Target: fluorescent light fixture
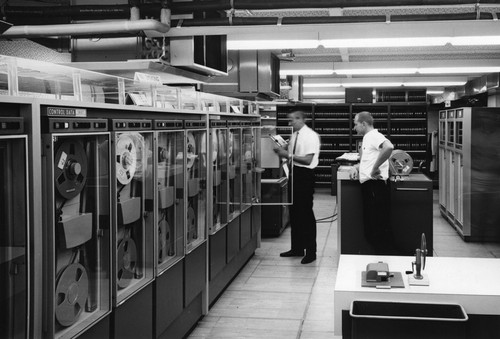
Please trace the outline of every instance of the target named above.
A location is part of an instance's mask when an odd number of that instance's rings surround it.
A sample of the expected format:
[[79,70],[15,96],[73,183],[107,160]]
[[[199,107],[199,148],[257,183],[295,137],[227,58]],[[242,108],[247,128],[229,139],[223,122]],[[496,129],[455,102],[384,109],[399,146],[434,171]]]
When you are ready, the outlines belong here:
[[453,45],[460,46],[487,45],[500,45],[500,36],[458,36],[450,39],[450,43]]
[[304,91],[303,94],[305,96],[341,96],[345,95],[345,91]]
[[386,61],[364,62],[335,62],[333,66],[335,73],[339,75],[376,75],[421,74],[464,74],[493,73],[500,72],[500,61],[495,59],[488,59],[476,60],[468,59],[460,60],[439,60],[417,61]]
[[413,74],[417,72],[417,68],[376,68],[372,69],[344,69],[334,70],[335,73],[341,75],[376,75],[385,74],[389,75],[404,74]]
[[436,95],[445,93],[444,92],[444,90],[427,90],[426,93],[432,95]]
[[491,73],[500,72],[500,66],[482,66],[472,67],[467,66],[463,67],[427,67],[418,69],[418,73],[423,74],[460,74],[481,73]]
[[466,81],[441,81],[437,80],[433,82],[429,81],[413,81],[403,82],[402,85],[406,87],[419,87],[440,86],[462,86],[466,84]]
[[280,76],[295,75],[333,75],[333,63],[329,62],[308,63],[300,62],[294,62],[292,63],[282,63],[280,69]]
[[341,87],[341,84],[339,83],[303,83],[302,87],[305,88],[334,88]]
[[366,87],[370,88],[375,87],[401,87],[403,83],[399,82],[349,82],[347,83],[342,83],[342,86],[346,88],[357,87]]
[[231,40],[227,42],[227,50],[252,50],[293,49],[301,49],[316,48],[320,45],[318,40],[252,40]]
[[323,69],[299,69],[295,70],[280,70],[280,76],[283,75],[331,75],[333,74],[333,70]]
[[[446,86],[463,86],[467,81],[467,77],[463,76],[451,76],[429,77],[420,77],[414,78],[410,76],[408,77],[396,77],[378,78],[376,77],[355,79],[357,78],[348,78],[318,79],[321,84],[328,80],[330,84],[336,87],[350,88],[354,87],[373,88],[394,87],[392,88],[413,87],[432,87],[435,89],[442,89]],[[310,88],[317,88],[319,87],[307,86],[308,90],[304,90],[304,92],[326,92],[330,93],[334,91],[321,91],[320,89],[316,90]]]
[[348,39],[328,39],[320,40],[320,44],[327,48],[366,48],[389,47],[410,47],[433,46],[444,46],[451,39],[448,37],[402,37],[398,38],[370,38]]

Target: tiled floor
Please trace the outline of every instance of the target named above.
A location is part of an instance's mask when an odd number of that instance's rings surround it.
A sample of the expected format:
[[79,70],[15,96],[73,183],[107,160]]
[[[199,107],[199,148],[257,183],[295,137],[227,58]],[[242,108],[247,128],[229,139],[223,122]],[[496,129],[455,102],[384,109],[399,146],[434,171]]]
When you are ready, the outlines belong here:
[[[256,250],[255,254],[190,335],[190,339],[209,338],[233,338],[314,339],[333,338],[333,321],[334,287],[338,263],[336,258],[337,246],[336,240],[337,226],[336,220],[318,223],[318,258],[313,264],[301,265],[300,258],[280,258],[279,253],[288,250],[290,245],[290,228],[286,229],[280,237],[262,239],[261,247]],[[500,257],[500,243],[489,244],[465,243],[441,216],[437,207],[437,192],[434,193],[434,256]],[[314,208],[317,219],[329,217],[334,213],[336,197],[330,195],[328,190],[321,190],[315,196]]]

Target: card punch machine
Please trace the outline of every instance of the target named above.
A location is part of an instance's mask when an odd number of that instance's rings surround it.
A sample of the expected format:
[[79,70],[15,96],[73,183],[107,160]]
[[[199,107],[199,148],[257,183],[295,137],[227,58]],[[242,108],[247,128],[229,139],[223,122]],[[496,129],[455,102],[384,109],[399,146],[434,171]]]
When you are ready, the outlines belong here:
[[385,282],[389,281],[390,275],[388,264],[383,262],[378,262],[376,263],[371,263],[367,265],[366,270],[366,281],[369,282]]

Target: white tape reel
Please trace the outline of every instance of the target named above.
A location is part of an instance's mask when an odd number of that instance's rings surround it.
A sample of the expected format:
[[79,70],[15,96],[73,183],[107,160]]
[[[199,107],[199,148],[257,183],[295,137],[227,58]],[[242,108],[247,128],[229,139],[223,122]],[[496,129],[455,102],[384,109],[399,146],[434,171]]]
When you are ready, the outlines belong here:
[[116,143],[116,175],[117,179],[121,184],[126,185],[131,182],[134,176],[137,166],[137,150],[134,142],[130,136],[122,134],[118,136]]
[[197,159],[196,150],[196,142],[194,136],[191,132],[188,132],[187,135],[187,160],[186,158],[187,164],[187,168],[190,169],[193,167],[196,157]]
[[219,136],[217,132],[218,131],[214,131],[212,135],[212,159],[211,159],[214,165],[217,163],[218,149],[219,145],[218,140]]

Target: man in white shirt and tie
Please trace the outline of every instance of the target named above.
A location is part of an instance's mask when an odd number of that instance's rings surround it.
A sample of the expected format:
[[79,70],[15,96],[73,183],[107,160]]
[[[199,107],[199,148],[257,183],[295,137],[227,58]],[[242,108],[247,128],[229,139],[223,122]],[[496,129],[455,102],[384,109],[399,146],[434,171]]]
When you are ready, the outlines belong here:
[[289,125],[293,127],[293,133],[289,143],[288,149],[278,148],[274,150],[278,155],[289,160],[293,160],[292,184],[293,194],[293,204],[290,209],[291,231],[291,250],[281,253],[280,256],[284,257],[303,256],[301,263],[306,264],[310,263],[316,260],[316,221],[313,209],[314,179],[314,168],[318,165],[318,161],[320,150],[320,140],[319,135],[306,125],[303,111],[298,110],[288,113]]

